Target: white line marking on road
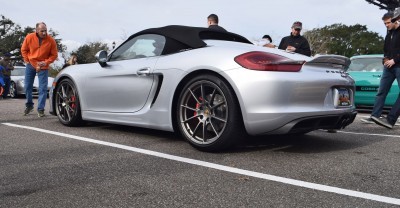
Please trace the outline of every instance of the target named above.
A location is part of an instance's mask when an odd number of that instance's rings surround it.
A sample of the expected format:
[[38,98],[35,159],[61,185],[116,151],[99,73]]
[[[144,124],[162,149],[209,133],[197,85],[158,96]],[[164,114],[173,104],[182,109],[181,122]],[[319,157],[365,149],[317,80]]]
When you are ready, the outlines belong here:
[[5,125],[13,127],[27,129],[54,135],[78,140],[93,143],[117,148],[135,152],[153,156],[171,160],[186,163],[219,170],[227,172],[249,176],[291,185],[327,192],[370,200],[387,203],[391,204],[400,205],[400,199],[367,193],[329,186],[282,177],[267,174],[231,167],[208,162],[162,153],[128,146],[114,143],[97,140],[89,138],[72,135],[48,130],[33,127],[25,126],[9,123],[2,123]]
[[342,131],[338,131],[338,133],[341,132],[339,133],[352,134],[361,135],[376,136],[387,137],[391,137],[400,138],[400,136],[398,135],[381,134],[374,134],[366,133],[352,132]]

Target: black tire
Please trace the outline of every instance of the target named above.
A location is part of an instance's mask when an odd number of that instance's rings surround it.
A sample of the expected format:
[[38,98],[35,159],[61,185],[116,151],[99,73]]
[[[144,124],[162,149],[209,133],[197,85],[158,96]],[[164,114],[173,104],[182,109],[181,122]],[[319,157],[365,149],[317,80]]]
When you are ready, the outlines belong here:
[[217,77],[212,75],[200,75],[190,80],[184,87],[179,96],[177,104],[177,115],[176,124],[181,134],[191,145],[200,150],[212,152],[226,149],[236,144],[243,135],[244,131],[242,117],[240,113],[240,108],[232,91],[224,81]]
[[15,82],[11,82],[9,90],[10,97],[13,98],[17,98],[18,96],[16,85],[16,84]]
[[54,101],[56,113],[58,118],[61,123],[67,126],[78,126],[82,125],[82,121],[79,97],[78,93],[74,84],[70,79],[64,79],[57,85],[56,89],[55,98],[55,103]]

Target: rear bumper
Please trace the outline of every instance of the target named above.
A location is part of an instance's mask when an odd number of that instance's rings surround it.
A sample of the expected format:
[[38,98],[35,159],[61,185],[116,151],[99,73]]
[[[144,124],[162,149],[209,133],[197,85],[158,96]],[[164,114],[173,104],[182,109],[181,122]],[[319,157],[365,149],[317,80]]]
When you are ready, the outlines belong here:
[[340,114],[329,115],[317,116],[313,116],[296,119],[277,129],[264,134],[284,134],[305,133],[319,129],[342,129],[344,128],[353,122],[357,114],[357,111],[353,111]]

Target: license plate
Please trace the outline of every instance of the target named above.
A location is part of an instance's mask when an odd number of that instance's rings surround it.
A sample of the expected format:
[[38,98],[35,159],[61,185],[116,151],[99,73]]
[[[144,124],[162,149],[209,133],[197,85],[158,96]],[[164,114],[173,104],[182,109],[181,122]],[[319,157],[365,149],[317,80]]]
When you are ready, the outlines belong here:
[[337,107],[350,107],[352,104],[351,98],[351,94],[347,88],[336,88],[334,91],[334,106]]

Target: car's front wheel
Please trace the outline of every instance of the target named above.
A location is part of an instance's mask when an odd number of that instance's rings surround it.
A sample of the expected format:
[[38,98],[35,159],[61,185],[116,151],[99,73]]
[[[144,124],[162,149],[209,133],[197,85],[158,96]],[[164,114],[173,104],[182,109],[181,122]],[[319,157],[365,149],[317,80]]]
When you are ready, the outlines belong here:
[[190,80],[184,87],[180,94],[177,104],[177,125],[181,134],[189,141],[191,145],[200,150],[205,151],[216,151],[228,148],[237,143],[244,131],[242,117],[240,113],[240,108],[231,90],[225,82],[216,76],[210,75],[201,75]]
[[55,107],[56,113],[61,123],[67,126],[78,126],[82,124],[82,120],[80,106],[79,98],[77,90],[73,82],[68,79],[64,79],[58,84],[56,88],[55,101]]
[[11,82],[9,90],[9,93],[11,98],[15,98],[18,97],[16,84],[15,82]]

